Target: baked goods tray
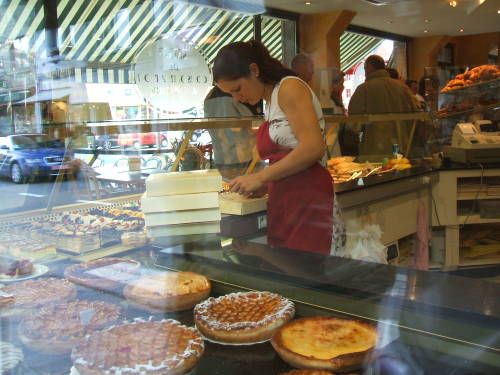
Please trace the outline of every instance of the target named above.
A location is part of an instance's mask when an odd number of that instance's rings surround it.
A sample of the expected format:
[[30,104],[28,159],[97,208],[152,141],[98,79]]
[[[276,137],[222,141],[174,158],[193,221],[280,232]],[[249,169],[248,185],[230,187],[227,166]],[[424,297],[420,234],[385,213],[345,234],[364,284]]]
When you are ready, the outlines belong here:
[[37,221],[46,221],[57,218],[60,214],[71,212],[71,213],[84,214],[95,208],[121,208],[123,205],[133,203],[139,203],[140,201],[141,194],[135,194],[121,197],[111,198],[96,201],[60,206],[53,208],[50,212],[44,209],[20,212],[13,214],[0,215],[0,232],[14,227],[19,224]]

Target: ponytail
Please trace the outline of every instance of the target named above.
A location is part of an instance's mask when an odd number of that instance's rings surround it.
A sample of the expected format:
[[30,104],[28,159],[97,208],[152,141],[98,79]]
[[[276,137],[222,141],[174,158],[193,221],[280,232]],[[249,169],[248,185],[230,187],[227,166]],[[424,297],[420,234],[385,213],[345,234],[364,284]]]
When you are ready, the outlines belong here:
[[214,61],[213,70],[213,78],[215,82],[221,80],[233,80],[250,76],[250,64],[255,63],[259,68],[259,80],[264,83],[269,84],[274,84],[278,82],[285,76],[296,75],[293,71],[287,68],[278,60],[272,57],[267,49],[262,43],[255,40],[251,40],[246,42],[237,42],[231,43],[221,48]]

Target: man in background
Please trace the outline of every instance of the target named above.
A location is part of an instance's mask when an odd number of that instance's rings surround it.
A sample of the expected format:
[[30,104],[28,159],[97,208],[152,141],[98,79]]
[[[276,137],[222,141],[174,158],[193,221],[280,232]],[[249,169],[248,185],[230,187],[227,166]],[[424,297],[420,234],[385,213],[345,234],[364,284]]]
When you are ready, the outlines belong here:
[[307,83],[310,84],[314,73],[314,64],[311,58],[306,55],[301,53],[295,56],[292,60],[291,64],[291,68],[297,75],[300,78]]
[[[365,62],[365,82],[357,87],[349,103],[348,110],[349,115],[360,114],[372,114],[395,113],[414,112],[418,110],[415,98],[408,87],[400,80],[392,79],[385,68],[385,63],[382,57],[377,55],[370,55]],[[407,122],[383,121],[363,125],[359,124],[348,124],[349,135],[345,141],[359,143],[358,154],[360,160],[380,160],[380,158],[391,156],[393,144],[398,144],[401,150],[406,150],[411,125]],[[352,149],[352,144],[347,148]]]
[[[229,180],[240,175],[244,174],[246,170],[253,158],[253,150],[255,146],[255,135],[251,133],[251,128],[225,128],[223,129],[210,129],[208,131],[212,139],[215,166],[219,171],[224,179]],[[206,118],[219,117],[246,117],[260,115],[262,114],[262,102],[252,106],[245,103],[235,102],[230,94],[225,93],[215,85],[207,95],[204,101],[204,114]]]

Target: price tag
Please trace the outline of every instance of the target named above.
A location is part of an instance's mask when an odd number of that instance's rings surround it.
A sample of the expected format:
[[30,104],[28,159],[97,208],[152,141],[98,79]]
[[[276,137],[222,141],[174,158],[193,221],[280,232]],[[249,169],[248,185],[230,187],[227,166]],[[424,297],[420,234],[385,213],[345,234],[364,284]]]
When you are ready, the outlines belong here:
[[83,326],[87,326],[92,318],[93,315],[95,311],[93,308],[89,308],[91,309],[87,309],[80,312],[80,320]]
[[258,216],[257,220],[258,228],[259,229],[266,228],[267,226],[267,215],[261,215],[263,216]]

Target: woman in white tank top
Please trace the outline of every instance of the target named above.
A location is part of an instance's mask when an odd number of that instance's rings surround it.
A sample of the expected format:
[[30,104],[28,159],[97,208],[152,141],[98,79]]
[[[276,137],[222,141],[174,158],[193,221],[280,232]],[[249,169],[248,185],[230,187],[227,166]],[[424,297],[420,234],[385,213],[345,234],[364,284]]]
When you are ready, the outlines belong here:
[[334,196],[332,179],[325,167],[324,121],[318,99],[306,83],[295,77],[293,72],[285,67],[277,60],[271,57],[268,51],[259,41],[231,43],[222,48],[215,59],[213,70],[214,80],[222,90],[232,95],[235,101],[254,104],[263,99],[266,101],[265,121],[259,129],[256,141],[258,151],[262,159],[269,159],[270,166],[256,173],[237,177],[230,181],[231,191],[249,196],[260,191],[267,186],[269,196],[268,203],[268,244],[275,246],[325,254],[330,254],[330,250],[344,240],[335,237],[337,227],[341,223],[334,223]]

